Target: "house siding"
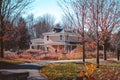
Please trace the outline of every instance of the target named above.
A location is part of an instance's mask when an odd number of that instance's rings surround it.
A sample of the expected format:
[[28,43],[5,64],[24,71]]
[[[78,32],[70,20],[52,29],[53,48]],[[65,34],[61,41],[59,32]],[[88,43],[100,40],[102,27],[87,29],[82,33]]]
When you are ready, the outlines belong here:
[[[57,42],[65,41],[66,40],[65,35],[62,35],[62,40],[60,40],[60,35],[56,36],[52,35],[53,36],[49,35],[49,41],[48,39],[47,41],[47,38],[45,38],[45,41],[48,42],[50,41]],[[44,37],[47,37],[48,35],[46,36]]]
[[[80,42],[79,36],[75,33],[68,32],[62,31],[58,33],[53,32],[43,33],[44,37],[43,42],[44,42],[44,46],[49,49],[46,50],[56,51],[54,52],[59,51],[62,49],[63,50],[64,49],[65,50],[70,49],[74,49],[74,47],[78,46],[76,45],[80,43],[75,44],[73,43]],[[62,35],[62,40],[60,40],[60,36]],[[38,41],[35,42],[37,43],[40,41],[36,42]],[[33,43],[35,44],[34,41]]]

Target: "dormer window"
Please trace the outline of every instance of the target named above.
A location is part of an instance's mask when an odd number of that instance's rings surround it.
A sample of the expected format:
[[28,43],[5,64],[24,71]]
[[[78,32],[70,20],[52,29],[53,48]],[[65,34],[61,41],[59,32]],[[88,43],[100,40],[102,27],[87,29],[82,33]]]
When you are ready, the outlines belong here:
[[49,36],[47,36],[47,41],[49,41]]
[[62,40],[62,35],[60,35],[60,40]]

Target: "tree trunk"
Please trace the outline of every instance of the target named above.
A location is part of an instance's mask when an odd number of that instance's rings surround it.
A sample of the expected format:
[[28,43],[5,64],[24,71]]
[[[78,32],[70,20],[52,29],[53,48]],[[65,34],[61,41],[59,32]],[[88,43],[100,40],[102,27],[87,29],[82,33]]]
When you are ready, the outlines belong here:
[[[86,27],[84,27],[85,17],[84,12],[82,11],[82,27],[83,29],[82,30],[83,34],[82,32],[83,44],[83,62],[85,62],[85,32],[84,28]],[[84,10],[85,10],[85,6],[82,6],[82,10]]]
[[4,50],[3,52],[4,48],[3,43],[3,39],[0,33],[0,58],[4,58]]
[[97,42],[97,56],[96,60],[97,64],[97,68],[99,68],[99,42]]
[[3,58],[4,56],[4,50],[3,52],[4,48],[3,37],[3,30],[4,26],[2,14],[1,10],[2,6],[2,0],[0,0],[0,58]]
[[0,16],[1,20],[0,18],[1,25],[0,23],[0,58],[4,58],[4,43],[3,39],[4,33],[3,34],[4,30],[4,24],[2,16]]
[[97,56],[96,60],[97,64],[97,68],[99,68],[99,28],[98,23],[99,25],[98,20],[99,22],[99,18],[98,15],[99,17],[98,5],[99,7],[98,3],[99,5],[99,0],[97,0],[97,19],[96,24],[97,32],[96,30],[97,35],[98,36],[96,36],[98,40],[97,41]]
[[103,50],[104,54],[103,52],[104,58],[104,60],[107,60],[106,51],[107,53],[107,49],[106,42],[103,46]]
[[117,49],[117,59],[119,62],[120,54],[120,50]]
[[83,40],[83,56],[82,59],[83,57],[83,62],[85,62],[85,42]]

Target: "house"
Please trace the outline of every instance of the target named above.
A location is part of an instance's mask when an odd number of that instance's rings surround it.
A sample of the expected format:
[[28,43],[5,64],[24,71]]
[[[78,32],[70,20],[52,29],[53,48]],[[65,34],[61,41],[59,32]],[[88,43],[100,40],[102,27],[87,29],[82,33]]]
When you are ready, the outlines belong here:
[[44,43],[44,39],[38,38],[37,39],[33,39],[31,40],[30,49],[40,49],[45,50],[44,47],[45,49],[44,45],[45,47]]
[[43,33],[44,39],[42,39],[40,38],[31,40],[32,44],[30,46],[31,49],[41,49],[46,51],[57,52],[64,50],[64,52],[68,52],[74,49],[75,47],[76,49],[77,44],[81,44],[80,38],[78,33],[76,32],[78,31],[72,30],[66,30],[58,28],[54,28],[53,31],[45,33]]

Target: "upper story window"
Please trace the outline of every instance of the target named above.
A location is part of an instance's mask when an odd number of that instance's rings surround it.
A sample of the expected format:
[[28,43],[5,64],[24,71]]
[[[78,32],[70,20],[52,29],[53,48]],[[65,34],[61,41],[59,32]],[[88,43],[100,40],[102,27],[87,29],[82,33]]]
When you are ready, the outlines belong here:
[[68,40],[69,36],[70,35],[65,36],[67,37],[66,40]]
[[60,35],[60,40],[62,40],[62,35]]
[[49,36],[47,36],[47,42],[49,40]]

